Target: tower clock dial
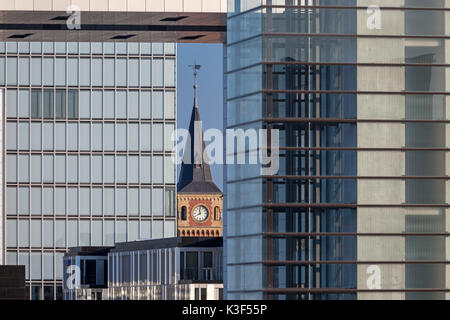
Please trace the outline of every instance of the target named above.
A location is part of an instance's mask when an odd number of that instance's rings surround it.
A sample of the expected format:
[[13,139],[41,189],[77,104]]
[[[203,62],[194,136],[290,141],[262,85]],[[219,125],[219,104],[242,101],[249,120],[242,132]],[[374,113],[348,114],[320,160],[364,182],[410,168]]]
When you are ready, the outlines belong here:
[[209,214],[208,209],[204,206],[200,205],[200,206],[195,207],[192,213],[193,218],[197,221],[200,222],[202,222],[206,220]]

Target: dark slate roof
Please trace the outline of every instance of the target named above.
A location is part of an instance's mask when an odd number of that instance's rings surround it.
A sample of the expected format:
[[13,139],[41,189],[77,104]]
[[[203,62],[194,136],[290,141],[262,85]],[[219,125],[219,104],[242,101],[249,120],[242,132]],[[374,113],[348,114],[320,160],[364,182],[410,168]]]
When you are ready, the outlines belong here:
[[114,247],[107,247],[93,246],[90,246],[86,247],[71,247],[67,253],[65,253],[65,256],[107,256],[108,252]]
[[167,238],[147,240],[142,240],[130,242],[116,243],[116,246],[110,252],[126,251],[145,250],[166,248],[183,247],[199,247],[204,248],[219,247],[223,246],[223,237],[210,237],[212,238],[204,237],[201,238],[197,237],[175,237],[171,238]]
[[[201,127],[195,125],[196,122],[201,122],[200,118],[196,94],[197,85],[194,85],[194,104],[190,121],[189,132],[191,138],[190,149],[190,153],[185,153],[181,167],[180,176],[177,187],[178,193],[222,193],[220,189],[215,184],[212,179],[209,163],[209,159],[203,159],[201,155],[204,155],[205,145],[202,132]],[[201,150],[196,150],[200,147],[194,142],[199,140],[201,138]]]

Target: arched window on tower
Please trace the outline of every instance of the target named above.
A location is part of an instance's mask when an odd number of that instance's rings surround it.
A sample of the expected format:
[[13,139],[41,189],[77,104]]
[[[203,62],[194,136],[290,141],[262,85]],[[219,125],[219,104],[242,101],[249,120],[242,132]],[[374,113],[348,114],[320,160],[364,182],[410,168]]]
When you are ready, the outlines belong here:
[[187,209],[186,208],[184,205],[181,210],[181,217],[180,215],[181,220],[185,221],[187,219],[186,214]]
[[214,209],[214,218],[216,221],[220,220],[220,210],[218,206],[217,205]]

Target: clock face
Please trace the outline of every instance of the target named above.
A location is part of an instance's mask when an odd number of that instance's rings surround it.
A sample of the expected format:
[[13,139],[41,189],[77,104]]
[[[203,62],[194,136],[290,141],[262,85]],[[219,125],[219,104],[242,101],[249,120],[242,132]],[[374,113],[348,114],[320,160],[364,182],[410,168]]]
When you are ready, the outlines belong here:
[[195,208],[194,209],[192,213],[193,217],[196,221],[202,222],[206,220],[208,216],[208,211],[206,207],[200,205]]

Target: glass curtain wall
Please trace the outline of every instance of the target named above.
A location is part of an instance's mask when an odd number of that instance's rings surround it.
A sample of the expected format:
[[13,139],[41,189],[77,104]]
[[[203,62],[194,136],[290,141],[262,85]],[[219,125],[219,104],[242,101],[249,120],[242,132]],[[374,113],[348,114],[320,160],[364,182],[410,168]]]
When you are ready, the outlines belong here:
[[[448,271],[446,214],[448,210],[447,173],[448,142],[446,104],[448,100],[446,37],[448,33],[445,28],[449,16],[448,5],[443,1],[397,1],[387,9],[383,1],[295,0],[229,0],[228,7],[226,115],[225,127],[229,129],[280,129],[280,168],[276,175],[262,176],[259,165],[226,165],[225,275],[225,290],[227,299],[444,299],[449,290],[445,281]],[[369,5],[377,5],[380,11],[368,11]],[[430,21],[425,28],[420,21]],[[226,150],[231,155],[236,155],[235,150]]]
[[159,43],[97,43],[7,42],[0,44],[0,84],[4,91],[5,164],[3,186],[5,191],[6,263],[26,265],[27,293],[30,299],[60,299],[62,295],[62,257],[67,248],[79,246],[112,246],[115,242],[175,236],[175,165],[172,161],[173,147],[171,136],[176,124],[176,45]]

